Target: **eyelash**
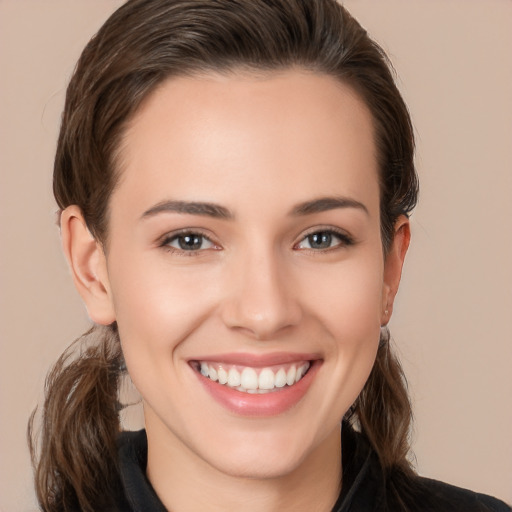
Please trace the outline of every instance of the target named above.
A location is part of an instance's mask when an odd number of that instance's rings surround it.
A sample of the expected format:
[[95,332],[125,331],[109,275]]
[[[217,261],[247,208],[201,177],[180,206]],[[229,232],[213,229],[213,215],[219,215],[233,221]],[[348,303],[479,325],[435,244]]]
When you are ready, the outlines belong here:
[[[179,232],[165,235],[159,243],[159,247],[171,252],[186,256],[196,256],[207,250],[219,250],[219,246],[214,243],[207,235],[198,230],[185,229]],[[303,250],[315,253],[330,251],[354,245],[355,241],[351,236],[346,233],[331,227],[327,228],[316,228],[303,236],[300,241],[294,244],[293,248],[297,250]],[[201,246],[207,241],[212,247],[202,248],[203,247],[186,249],[171,246],[170,243],[184,239],[187,237],[196,238],[200,239]],[[315,248],[311,247],[312,240],[310,239],[315,235],[322,235],[322,239],[327,236],[330,243],[334,237],[340,241],[331,246],[322,248]],[[300,247],[304,242],[309,242],[310,247]]]

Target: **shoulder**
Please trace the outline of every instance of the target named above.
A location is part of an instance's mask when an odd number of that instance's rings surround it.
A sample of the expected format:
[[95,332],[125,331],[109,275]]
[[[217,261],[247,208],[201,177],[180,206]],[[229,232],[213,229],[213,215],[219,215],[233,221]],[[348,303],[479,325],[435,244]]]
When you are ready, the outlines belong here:
[[[490,496],[452,485],[433,479],[421,477],[415,477],[416,498],[416,506],[415,510],[456,512],[460,511],[471,512],[511,512],[512,508],[499,499]],[[428,504],[427,508],[421,507],[418,499]]]
[[345,424],[342,433],[343,479],[342,492],[333,511],[340,512],[366,511],[377,512],[512,512],[512,508],[501,500],[483,494],[418,475],[411,470],[396,466],[383,470],[377,455],[365,436]]

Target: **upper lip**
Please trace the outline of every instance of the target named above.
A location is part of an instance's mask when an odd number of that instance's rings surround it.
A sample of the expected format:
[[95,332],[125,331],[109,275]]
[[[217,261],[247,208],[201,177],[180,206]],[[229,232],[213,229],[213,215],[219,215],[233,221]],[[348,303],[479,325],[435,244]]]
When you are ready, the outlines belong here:
[[254,367],[261,367],[272,366],[297,362],[314,361],[322,358],[318,354],[310,353],[275,352],[275,353],[260,354],[242,353],[236,353],[214,354],[191,358],[190,362],[194,361],[203,362],[214,362],[234,365]]

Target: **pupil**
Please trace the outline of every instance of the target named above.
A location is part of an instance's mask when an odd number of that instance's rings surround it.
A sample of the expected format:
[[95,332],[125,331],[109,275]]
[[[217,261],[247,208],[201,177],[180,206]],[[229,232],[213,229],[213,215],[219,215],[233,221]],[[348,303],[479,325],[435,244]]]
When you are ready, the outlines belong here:
[[184,235],[179,238],[179,245],[181,249],[186,250],[197,250],[201,248],[202,241],[202,237],[199,235]]
[[331,246],[332,237],[330,233],[326,232],[322,232],[318,233],[314,233],[308,237],[311,248],[327,248]]

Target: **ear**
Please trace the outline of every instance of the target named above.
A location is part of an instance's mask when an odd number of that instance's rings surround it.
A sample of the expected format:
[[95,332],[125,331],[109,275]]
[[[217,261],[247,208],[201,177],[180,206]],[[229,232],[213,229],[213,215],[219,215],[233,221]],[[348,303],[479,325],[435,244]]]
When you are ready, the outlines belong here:
[[400,282],[403,265],[410,241],[410,226],[408,218],[402,214],[395,223],[393,240],[385,258],[384,267],[384,277],[382,298],[381,325],[386,325],[389,321],[392,314],[394,301]]
[[70,267],[74,283],[86,306],[89,317],[97,324],[109,325],[115,321],[115,316],[108,277],[105,254],[101,245],[92,235],[87,227],[80,209],[77,205],[71,205],[62,212],[60,221],[62,246],[65,256]]

